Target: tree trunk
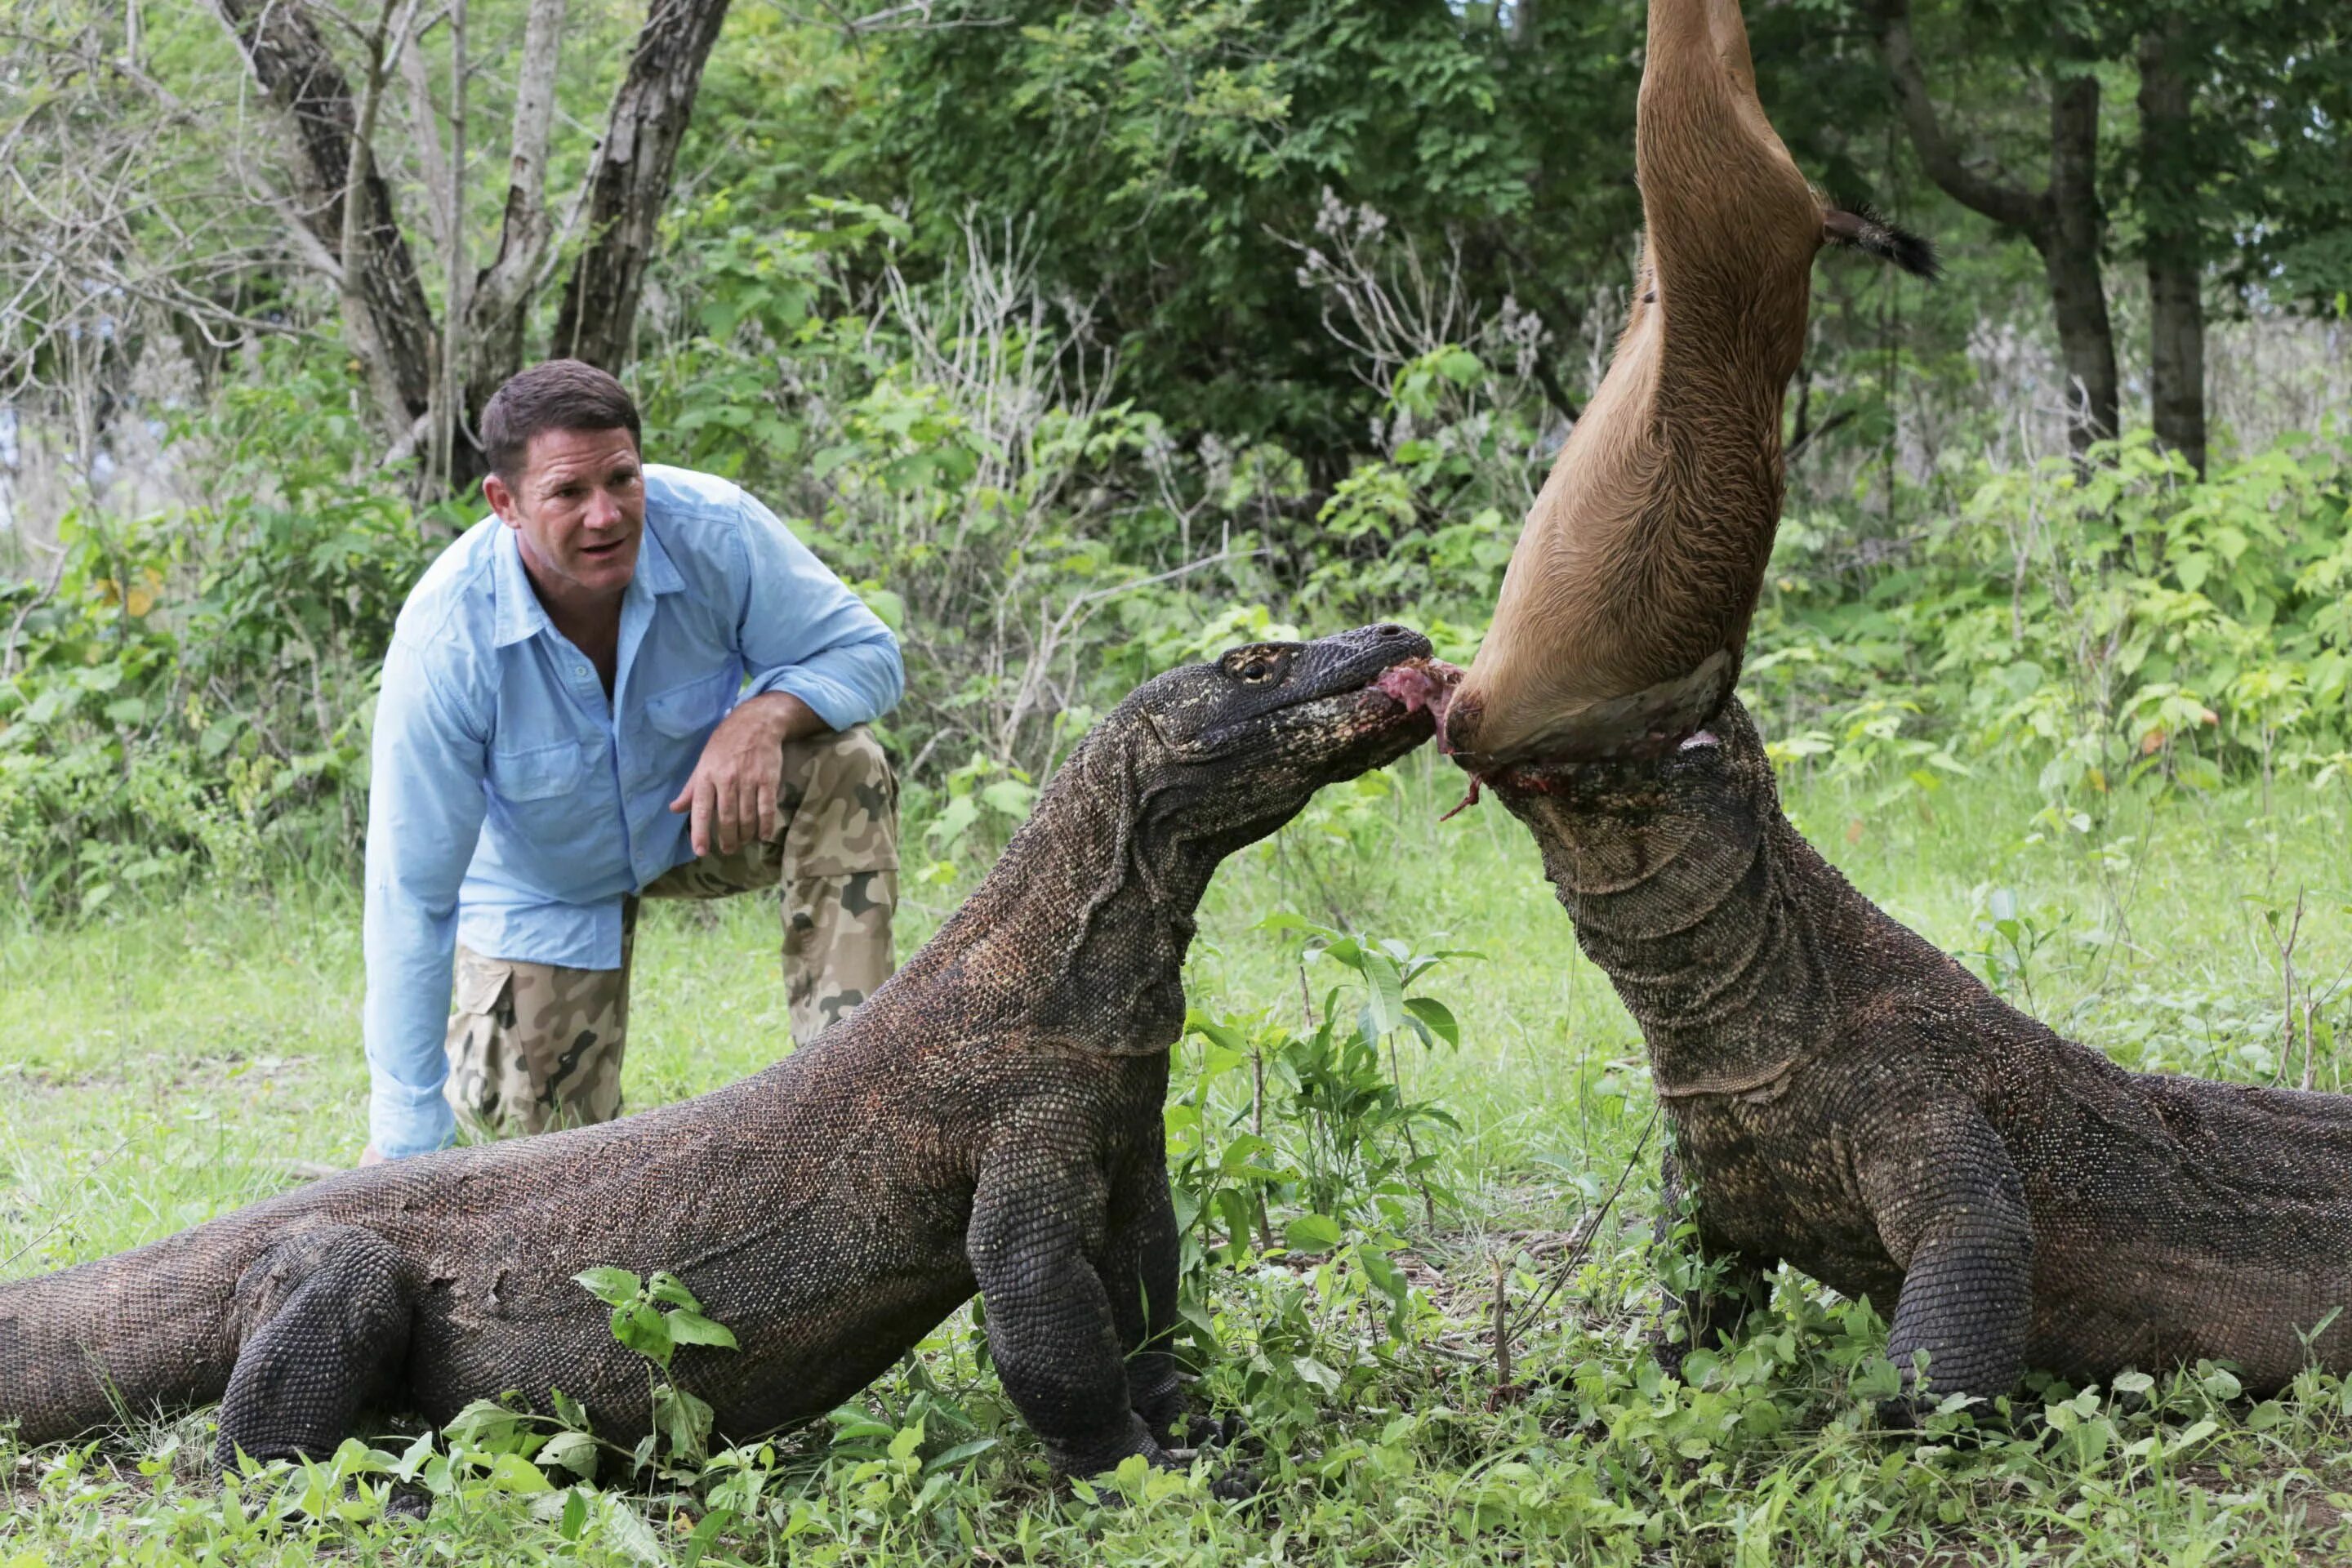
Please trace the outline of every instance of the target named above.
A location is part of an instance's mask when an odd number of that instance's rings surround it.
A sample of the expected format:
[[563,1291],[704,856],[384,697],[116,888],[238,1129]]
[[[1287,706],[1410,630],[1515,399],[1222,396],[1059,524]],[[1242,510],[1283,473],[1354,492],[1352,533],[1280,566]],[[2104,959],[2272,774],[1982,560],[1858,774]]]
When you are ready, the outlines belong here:
[[2092,442],[2112,438],[2118,430],[2119,394],[2114,339],[2104,284],[2102,250],[2105,224],[2097,187],[2098,83],[2088,72],[2058,81],[2053,99],[2051,181],[2045,197],[2046,220],[2033,240],[2044,261],[2069,387],[2070,443],[2078,456]]
[[656,0],[616,97],[591,179],[588,215],[590,240],[564,289],[551,350],[617,373],[630,356],[637,306],[661,209],[667,199],[677,149],[687,126],[703,68],[727,13],[728,0]]
[[2190,123],[2191,89],[2184,68],[2185,26],[2177,16],[2142,39],[2139,57],[2140,166],[2141,204],[2145,214],[2145,252],[2151,302],[2151,395],[2153,429],[2159,443],[2185,458],[2201,478],[2207,470],[2201,235],[2196,219]]
[[[372,157],[358,160],[359,179],[353,183],[353,134],[359,116],[350,88],[320,33],[301,6],[288,0],[215,0],[259,84],[290,121],[302,226],[339,267],[359,273],[345,279],[345,295],[358,302],[357,317],[345,323],[372,383],[379,422],[394,439],[408,435],[430,406],[436,344],[431,312],[410,247],[399,224],[387,184]],[[355,184],[358,209],[347,229],[344,210],[347,191]],[[345,234],[355,238],[355,255],[345,255]]]

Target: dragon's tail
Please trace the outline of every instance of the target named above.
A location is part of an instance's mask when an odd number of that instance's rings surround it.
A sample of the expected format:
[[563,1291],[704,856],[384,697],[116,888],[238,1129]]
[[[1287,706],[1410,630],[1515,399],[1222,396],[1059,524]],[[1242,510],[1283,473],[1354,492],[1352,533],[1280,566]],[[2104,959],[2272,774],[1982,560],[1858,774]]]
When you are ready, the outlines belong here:
[[133,1418],[216,1400],[224,1393],[236,1359],[235,1272],[215,1226],[206,1226],[139,1248],[40,1278],[0,1283],[0,1428],[15,1423],[18,1442],[54,1442]]
[[1924,237],[1889,222],[1866,202],[1824,205],[1822,220],[1824,240],[1851,247],[1881,258],[1913,275],[1932,279],[1941,269],[1933,243]]

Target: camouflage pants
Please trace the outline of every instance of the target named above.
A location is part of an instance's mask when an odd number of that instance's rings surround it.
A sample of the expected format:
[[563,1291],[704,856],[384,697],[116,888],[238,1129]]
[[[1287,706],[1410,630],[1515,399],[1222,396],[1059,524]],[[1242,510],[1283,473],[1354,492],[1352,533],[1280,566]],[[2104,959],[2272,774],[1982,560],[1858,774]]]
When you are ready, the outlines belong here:
[[[848,1015],[894,968],[891,920],[897,899],[897,784],[882,749],[865,726],[787,744],[779,806],[783,826],[775,837],[691,860],[646,885],[644,897],[706,899],[773,888],[781,891],[783,966],[792,1033],[803,1045]],[[625,901],[620,968],[586,971],[486,956],[457,947],[452,1013],[446,1041],[449,1069],[445,1093],[464,1126],[476,1136],[510,1135],[611,1120],[619,1112],[637,899]]]

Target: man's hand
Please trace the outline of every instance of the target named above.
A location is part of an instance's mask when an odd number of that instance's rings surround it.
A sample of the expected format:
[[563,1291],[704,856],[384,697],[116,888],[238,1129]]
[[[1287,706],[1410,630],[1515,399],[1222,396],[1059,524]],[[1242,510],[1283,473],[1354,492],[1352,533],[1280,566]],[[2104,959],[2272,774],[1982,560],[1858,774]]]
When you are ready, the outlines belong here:
[[360,1168],[385,1163],[385,1158],[372,1142],[363,1149],[358,1162]]
[[789,742],[828,731],[829,728],[802,700],[784,692],[768,692],[742,702],[714,730],[685,786],[667,807],[673,813],[690,812],[690,842],[696,857],[733,851],[743,844],[772,837],[778,828],[778,801],[782,774],[782,746]]

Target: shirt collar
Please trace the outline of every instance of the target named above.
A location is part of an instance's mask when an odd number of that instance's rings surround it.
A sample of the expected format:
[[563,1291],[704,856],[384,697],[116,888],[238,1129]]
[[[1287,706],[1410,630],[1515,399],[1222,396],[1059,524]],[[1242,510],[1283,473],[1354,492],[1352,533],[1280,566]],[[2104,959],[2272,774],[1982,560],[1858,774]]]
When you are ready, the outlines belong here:
[[501,647],[526,640],[551,625],[530,582],[520,553],[517,531],[501,521],[495,534],[493,576],[496,607],[494,645]]
[[[552,626],[530,581],[520,553],[517,531],[502,523],[497,531],[493,571],[496,603],[494,646],[504,647],[528,639]],[[642,531],[639,557],[628,593],[659,595],[684,590],[685,581],[649,521]]]
[[657,595],[681,591],[686,585],[684,578],[667,552],[653,523],[653,508],[649,503],[646,523],[642,531],[639,558],[632,581],[632,588],[641,584],[649,592]]

